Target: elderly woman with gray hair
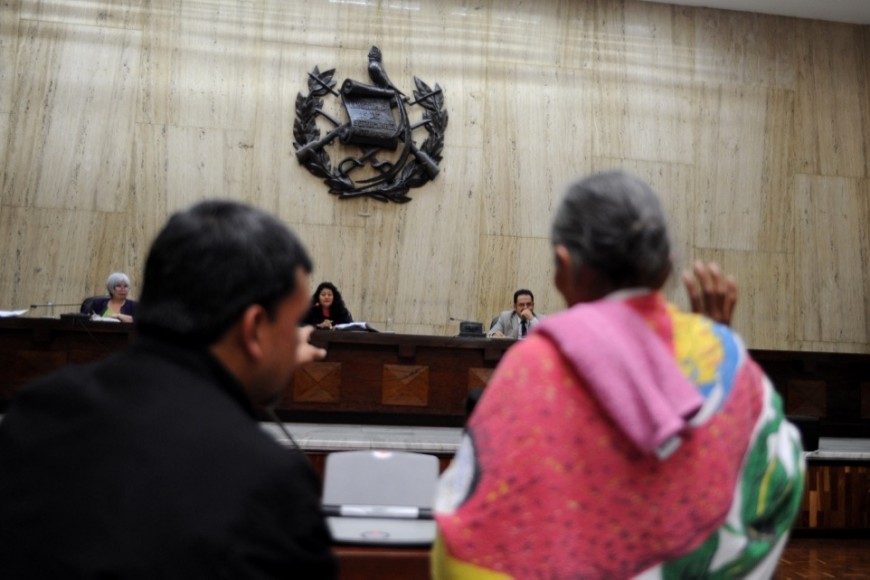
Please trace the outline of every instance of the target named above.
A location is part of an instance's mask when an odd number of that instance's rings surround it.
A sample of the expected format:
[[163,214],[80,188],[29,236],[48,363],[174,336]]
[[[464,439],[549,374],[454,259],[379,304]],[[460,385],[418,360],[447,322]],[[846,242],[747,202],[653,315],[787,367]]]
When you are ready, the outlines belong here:
[[114,272],[107,277],[106,287],[110,296],[94,298],[90,304],[90,313],[106,318],[113,318],[125,322],[132,322],[138,303],[128,297],[130,286],[129,276],[121,272]]
[[[432,558],[433,578],[695,578],[712,576],[767,579],[772,575],[801,502],[804,472],[799,433],[784,417],[780,398],[734,331],[706,315],[680,312],[659,293],[672,269],[668,229],[657,196],[648,185],[621,171],[590,176],[569,186],[551,228],[556,267],[555,284],[568,303],[568,310],[548,317],[524,340],[506,352],[470,418],[456,458],[440,480],[435,509],[438,531]],[[729,284],[715,271],[700,283],[706,290],[713,279],[727,296]],[[697,285],[686,283],[694,306],[699,293]],[[715,310],[730,316],[733,302]]]

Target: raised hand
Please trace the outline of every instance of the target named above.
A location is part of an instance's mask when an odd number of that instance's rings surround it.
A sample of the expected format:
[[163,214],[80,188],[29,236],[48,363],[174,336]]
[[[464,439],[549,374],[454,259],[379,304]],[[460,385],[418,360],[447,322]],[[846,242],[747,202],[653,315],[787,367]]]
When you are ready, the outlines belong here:
[[695,262],[691,272],[687,270],[683,272],[682,278],[689,297],[692,311],[707,316],[715,321],[726,325],[730,325],[736,304],[738,291],[736,279],[732,276],[724,276],[715,262],[705,263],[699,260]]

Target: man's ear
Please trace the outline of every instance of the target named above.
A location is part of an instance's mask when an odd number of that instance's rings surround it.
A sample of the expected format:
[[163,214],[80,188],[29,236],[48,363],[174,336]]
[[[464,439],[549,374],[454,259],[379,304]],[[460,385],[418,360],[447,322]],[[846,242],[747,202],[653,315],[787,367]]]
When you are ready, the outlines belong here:
[[258,361],[262,359],[264,355],[264,338],[263,334],[268,316],[264,308],[260,305],[256,304],[252,304],[247,307],[243,313],[239,324],[239,338],[242,348],[246,355],[254,360]]

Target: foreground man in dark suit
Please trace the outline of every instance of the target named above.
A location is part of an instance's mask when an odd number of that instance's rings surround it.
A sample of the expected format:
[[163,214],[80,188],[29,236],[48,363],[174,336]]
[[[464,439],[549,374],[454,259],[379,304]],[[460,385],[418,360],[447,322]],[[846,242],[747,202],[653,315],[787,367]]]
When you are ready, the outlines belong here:
[[205,202],[172,217],[153,244],[147,260],[134,342],[126,351],[97,364],[73,366],[24,388],[0,425],[0,578],[331,578],[337,573],[329,535],[320,511],[316,476],[301,452],[284,449],[259,428],[254,409],[272,405],[289,381],[295,365],[325,355],[307,343],[308,333],[297,326],[308,305],[307,275],[313,266],[303,246],[276,218],[237,202]]

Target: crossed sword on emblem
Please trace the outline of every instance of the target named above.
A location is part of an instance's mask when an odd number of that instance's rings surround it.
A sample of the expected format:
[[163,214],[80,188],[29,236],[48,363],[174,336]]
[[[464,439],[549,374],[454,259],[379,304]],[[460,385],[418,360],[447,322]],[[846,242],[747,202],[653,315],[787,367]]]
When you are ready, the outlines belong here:
[[[396,99],[402,118],[403,126],[399,128],[399,137],[405,145],[399,162],[394,164],[388,161],[379,162],[376,160],[370,164],[377,170],[381,171],[381,175],[358,182],[370,185],[388,180],[393,177],[404,164],[409,154],[413,155],[423,166],[430,179],[434,179],[440,171],[438,165],[426,152],[419,150],[411,137],[413,131],[422,126],[427,125],[432,121],[425,119],[410,126],[404,104],[414,105],[443,92],[438,88],[410,102],[395,89],[391,89]],[[316,113],[328,119],[335,127],[319,140],[307,144],[296,151],[297,158],[301,161],[307,161],[313,154],[339,137],[344,137],[351,126],[351,122],[341,123],[318,107]],[[344,159],[337,167],[339,174],[345,178],[349,172],[366,164],[380,149],[376,148],[368,149],[362,148],[363,153],[360,157]],[[309,72],[308,76],[336,97],[342,97],[326,83],[318,77]],[[350,168],[344,168],[349,164]]]

